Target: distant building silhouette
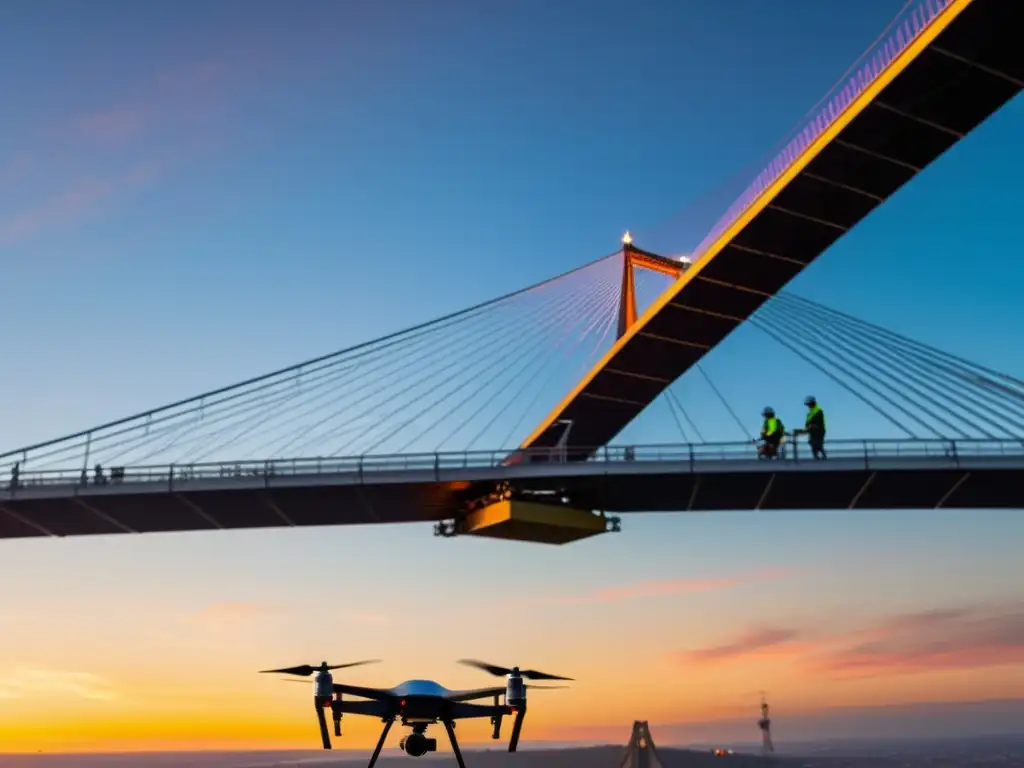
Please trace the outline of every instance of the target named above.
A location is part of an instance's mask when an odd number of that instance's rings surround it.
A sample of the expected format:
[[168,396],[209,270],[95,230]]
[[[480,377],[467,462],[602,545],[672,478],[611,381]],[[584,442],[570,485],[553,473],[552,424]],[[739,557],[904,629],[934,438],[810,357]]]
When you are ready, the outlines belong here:
[[632,734],[622,761],[618,768],[666,768],[659,757],[653,740],[650,734],[648,721],[635,721],[633,727]]

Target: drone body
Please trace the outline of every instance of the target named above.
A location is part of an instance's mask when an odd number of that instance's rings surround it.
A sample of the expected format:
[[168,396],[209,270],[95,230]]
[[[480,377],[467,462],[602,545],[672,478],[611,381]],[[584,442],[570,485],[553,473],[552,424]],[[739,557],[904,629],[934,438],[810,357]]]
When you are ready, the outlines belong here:
[[[455,734],[455,721],[461,719],[489,717],[493,726],[492,739],[499,739],[503,717],[515,717],[508,752],[516,751],[526,711],[526,685],[523,678],[565,680],[570,679],[517,668],[508,669],[473,661],[465,663],[506,679],[505,686],[465,690],[451,690],[434,681],[423,679],[409,680],[390,688],[375,688],[335,683],[329,670],[365,664],[370,662],[331,666],[324,662],[316,669],[308,665],[297,667],[264,671],[308,676],[317,671],[314,683],[314,700],[324,749],[332,749],[324,709],[331,709],[335,735],[341,737],[341,723],[344,713],[381,718],[384,727],[368,766],[373,768],[394,722],[400,719],[401,725],[413,729],[400,741],[400,747],[408,756],[417,757],[437,750],[437,740],[426,736],[427,727],[439,722],[444,725],[459,767],[466,768]],[[486,698],[494,699],[491,704],[473,703]],[[362,700],[344,700],[345,693]]]

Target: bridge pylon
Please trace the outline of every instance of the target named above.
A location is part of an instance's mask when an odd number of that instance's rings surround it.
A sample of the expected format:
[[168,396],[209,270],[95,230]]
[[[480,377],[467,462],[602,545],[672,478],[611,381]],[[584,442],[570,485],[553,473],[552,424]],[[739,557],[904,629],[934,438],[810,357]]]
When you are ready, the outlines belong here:
[[687,259],[676,260],[641,249],[634,245],[632,236],[627,231],[622,239],[623,272],[620,286],[618,323],[616,339],[621,338],[636,322],[638,317],[634,271],[639,268],[677,279],[690,264]]
[[656,746],[650,733],[648,721],[634,721],[632,734],[619,768],[665,768],[657,752]]

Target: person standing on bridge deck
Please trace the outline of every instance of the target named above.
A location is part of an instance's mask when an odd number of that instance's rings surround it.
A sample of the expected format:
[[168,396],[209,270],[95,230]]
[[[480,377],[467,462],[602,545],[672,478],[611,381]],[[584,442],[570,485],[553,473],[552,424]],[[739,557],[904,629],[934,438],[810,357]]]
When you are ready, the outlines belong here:
[[762,444],[759,450],[760,457],[771,459],[776,458],[784,435],[784,425],[776,416],[772,407],[766,407],[762,413],[764,420],[760,437]]
[[823,460],[827,458],[824,448],[824,442],[826,430],[826,423],[823,411],[813,396],[809,396],[803,401],[808,410],[803,431],[808,435],[810,447],[814,458]]

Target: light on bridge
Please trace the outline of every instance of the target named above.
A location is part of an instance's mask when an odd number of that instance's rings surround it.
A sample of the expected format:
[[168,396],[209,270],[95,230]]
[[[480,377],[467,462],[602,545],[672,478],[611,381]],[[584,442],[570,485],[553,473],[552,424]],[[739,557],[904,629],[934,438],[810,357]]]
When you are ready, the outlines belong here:
[[622,237],[622,241],[623,245],[627,245],[627,246],[632,244],[633,239],[629,231],[626,231]]

